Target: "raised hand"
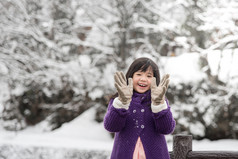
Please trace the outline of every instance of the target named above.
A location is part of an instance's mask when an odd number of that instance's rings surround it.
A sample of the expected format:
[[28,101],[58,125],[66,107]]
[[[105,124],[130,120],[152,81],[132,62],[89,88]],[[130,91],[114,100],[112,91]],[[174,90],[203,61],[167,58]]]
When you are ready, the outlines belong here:
[[156,82],[156,78],[154,77],[152,78],[151,85],[151,100],[153,105],[157,105],[164,104],[165,99],[165,95],[169,84],[169,74],[165,74],[167,75],[164,75],[159,85],[157,86]]
[[118,94],[118,98],[122,103],[122,104],[126,105],[130,103],[131,102],[131,98],[133,93],[133,87],[132,78],[129,78],[128,80],[128,84],[127,86],[127,81],[125,75],[124,76],[123,72],[116,72],[114,76],[115,84],[115,86],[117,90]]

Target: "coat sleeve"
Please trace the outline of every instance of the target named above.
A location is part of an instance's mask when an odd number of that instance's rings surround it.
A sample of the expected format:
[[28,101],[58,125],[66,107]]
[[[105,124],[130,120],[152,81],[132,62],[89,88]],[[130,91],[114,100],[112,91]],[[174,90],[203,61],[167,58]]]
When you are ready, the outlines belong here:
[[104,118],[104,128],[110,132],[117,132],[121,131],[124,127],[126,123],[127,117],[129,113],[129,111],[123,108],[115,108],[112,103],[113,103],[113,98],[109,103],[107,111]]
[[163,134],[170,134],[174,131],[176,123],[172,115],[168,101],[166,99],[166,102],[168,106],[168,108],[157,113],[153,113],[153,116],[155,124],[156,129],[158,133]]

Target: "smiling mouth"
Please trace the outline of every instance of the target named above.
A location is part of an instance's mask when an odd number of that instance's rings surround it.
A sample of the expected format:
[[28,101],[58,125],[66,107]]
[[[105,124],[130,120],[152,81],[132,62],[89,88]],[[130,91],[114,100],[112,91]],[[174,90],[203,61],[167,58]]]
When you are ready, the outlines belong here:
[[142,84],[137,84],[142,87],[146,87],[148,85]]

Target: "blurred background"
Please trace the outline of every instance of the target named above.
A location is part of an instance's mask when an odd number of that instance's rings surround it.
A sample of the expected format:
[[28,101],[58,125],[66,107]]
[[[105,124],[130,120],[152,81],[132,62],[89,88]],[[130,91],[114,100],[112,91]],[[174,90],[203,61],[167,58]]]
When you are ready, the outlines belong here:
[[[0,135],[0,157],[7,158],[14,158],[13,152],[27,156],[27,152],[38,152],[38,157],[47,158],[48,151],[41,149],[33,149],[26,151],[21,144],[31,137],[32,145],[39,147],[38,143],[55,138],[50,144],[69,145],[74,148],[80,148],[82,144],[86,145],[86,150],[102,150],[105,158],[110,152],[113,135],[103,130],[103,120],[107,107],[109,96],[115,92],[113,75],[118,70],[126,72],[132,61],[139,57],[149,57],[159,65],[161,75],[168,73],[172,76],[167,94],[175,120],[177,124],[174,134],[192,134],[195,141],[213,141],[225,139],[237,141],[238,136],[238,0],[232,0],[217,1],[213,0],[76,0],[0,0]],[[60,142],[57,137],[62,140],[65,136],[73,137],[72,142]],[[94,151],[90,155],[83,158],[93,158]],[[103,148],[103,141],[110,143]],[[41,138],[44,133],[49,137]],[[70,153],[78,157],[75,151]],[[69,155],[63,158],[75,158]],[[168,143],[173,139],[168,137]],[[39,146],[44,147],[44,142]],[[234,144],[238,147],[238,141]],[[96,140],[101,142],[96,144]],[[53,156],[55,151],[51,151]]]

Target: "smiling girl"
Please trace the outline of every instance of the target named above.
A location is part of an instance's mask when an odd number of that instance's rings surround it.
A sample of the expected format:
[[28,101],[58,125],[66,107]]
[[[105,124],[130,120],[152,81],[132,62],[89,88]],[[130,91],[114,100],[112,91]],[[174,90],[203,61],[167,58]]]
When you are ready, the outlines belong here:
[[115,132],[114,144],[110,159],[169,159],[169,154],[166,141],[164,135],[172,133],[175,127],[175,121],[172,115],[168,101],[165,96],[169,83],[169,76],[167,73],[160,82],[160,76],[158,67],[150,58],[138,58],[130,66],[125,76],[122,72],[116,72],[114,77],[117,94],[110,100],[107,112],[104,118],[104,125],[105,129],[111,132]]

